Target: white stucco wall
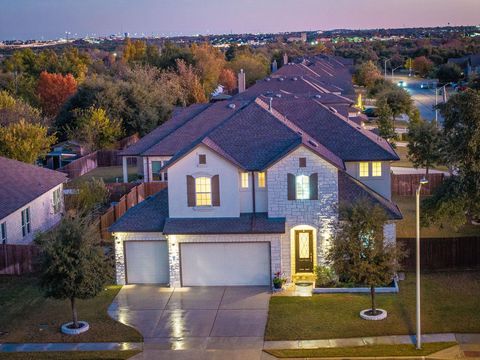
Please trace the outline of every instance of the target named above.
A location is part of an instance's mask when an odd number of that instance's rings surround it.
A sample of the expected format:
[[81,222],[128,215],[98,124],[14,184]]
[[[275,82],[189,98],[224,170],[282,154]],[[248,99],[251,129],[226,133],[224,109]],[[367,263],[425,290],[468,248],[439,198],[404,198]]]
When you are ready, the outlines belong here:
[[[286,217],[286,233],[282,237],[281,255],[282,263],[282,269],[289,278],[293,274],[292,249],[292,241],[290,229],[300,225],[306,225],[316,229],[316,236],[314,240],[316,252],[316,263],[322,262],[325,244],[331,235],[331,225],[337,218],[338,190],[338,170],[332,165],[305,147],[300,147],[269,168],[267,175],[268,199],[268,212],[270,217]],[[298,175],[310,175],[318,172],[318,200],[288,200],[287,173]],[[299,167],[299,157],[305,157],[308,165],[304,168]]]
[[[30,244],[33,240],[36,233],[47,231],[55,225],[61,220],[63,212],[63,184],[60,184],[37,198],[31,202],[23,206],[6,217],[0,220],[0,224],[6,221],[7,233],[7,244]],[[21,212],[28,207],[30,208],[30,224],[31,232],[24,237],[22,233],[22,225]],[[53,191],[60,188],[61,198],[61,208],[58,213],[54,213],[53,204]]]
[[359,162],[345,162],[347,173],[360,181],[386,198],[390,200],[391,198],[391,181],[390,166],[390,162],[383,161],[382,164],[382,176],[376,177],[371,176],[372,174],[372,169],[371,162],[369,162],[369,177],[359,177]]
[[[239,187],[240,201],[240,213],[249,213],[253,212],[253,206],[252,183],[252,174],[253,173],[249,172],[249,186],[247,189]],[[268,208],[267,201],[268,203],[267,184],[263,189],[258,186],[258,173],[254,171],[255,181],[255,208],[257,213],[262,212],[267,212]],[[239,172],[239,178],[241,175]],[[239,179],[239,185],[241,180]]]
[[119,285],[125,285],[126,281],[125,266],[124,241],[143,241],[154,240],[163,241],[167,238],[161,233],[152,233],[130,232],[120,232],[114,234],[114,247],[115,253],[116,275],[116,283]]
[[[200,146],[181,159],[168,170],[168,176],[169,216],[175,218],[221,217],[236,217],[240,216],[239,174],[239,169],[231,163],[204,146]],[[220,197],[220,206],[212,207],[188,207],[187,200],[187,174],[194,177],[203,176],[211,176],[219,175]],[[198,165],[198,154],[206,154],[206,165]]]

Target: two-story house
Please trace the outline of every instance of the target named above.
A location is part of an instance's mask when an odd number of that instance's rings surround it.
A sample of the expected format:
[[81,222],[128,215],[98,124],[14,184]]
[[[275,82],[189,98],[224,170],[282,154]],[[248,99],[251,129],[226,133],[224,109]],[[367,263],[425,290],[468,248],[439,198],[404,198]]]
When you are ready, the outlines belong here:
[[0,172],[1,176],[0,187],[0,244],[28,244],[32,242],[36,233],[48,230],[57,224],[61,220],[63,212],[63,184],[67,179],[66,174],[37,166],[6,158],[0,156]]
[[115,241],[117,283],[156,283],[174,286],[223,285],[270,285],[273,272],[281,271],[291,280],[297,275],[313,273],[315,265],[323,263],[334,222],[338,220],[338,207],[364,198],[382,207],[388,216],[385,233],[387,239],[395,241],[395,220],[401,219],[400,211],[390,198],[390,163],[400,158],[386,141],[320,101],[317,94],[296,95],[283,93],[282,96],[258,96],[252,99],[235,99],[207,105],[197,105],[177,111],[171,119],[127,150],[126,156],[143,156],[146,181],[160,177],[168,182],[169,187],[130,209],[111,228]]

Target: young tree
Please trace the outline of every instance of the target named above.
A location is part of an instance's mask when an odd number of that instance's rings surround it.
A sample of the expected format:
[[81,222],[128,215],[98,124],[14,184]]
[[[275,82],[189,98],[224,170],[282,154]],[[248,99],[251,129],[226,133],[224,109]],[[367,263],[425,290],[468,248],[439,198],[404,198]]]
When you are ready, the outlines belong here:
[[378,80],[383,78],[381,73],[377,66],[371,61],[368,61],[361,64],[357,69],[354,76],[355,81],[357,85],[364,86],[368,88],[372,88]]
[[31,124],[22,119],[16,123],[12,123],[5,127],[0,126],[0,155],[28,163],[32,164],[40,158],[44,158],[46,154],[50,151],[51,146],[56,142],[56,135],[49,135],[46,127],[39,124]]
[[441,161],[440,144],[441,146],[441,132],[436,122],[431,120],[431,122],[422,119],[415,121],[410,121],[408,127],[408,158],[413,164],[415,168],[422,167],[426,169],[426,176],[428,176],[430,168]]
[[61,74],[51,74],[45,71],[40,74],[40,76],[37,87],[37,90],[42,108],[45,115],[52,117],[57,115],[60,109],[67,99],[75,93],[77,88],[77,83],[74,77],[70,73],[65,76]]
[[433,68],[433,62],[428,59],[428,58],[424,56],[419,56],[421,57],[416,57],[413,61],[413,68],[416,73],[423,77],[427,76],[431,71]]
[[458,82],[462,76],[462,70],[457,64],[451,63],[447,63],[442,65],[438,68],[436,75],[440,83],[444,84],[452,82]]
[[378,206],[374,206],[366,200],[362,200],[350,206],[341,208],[340,213],[342,221],[337,223],[330,248],[327,255],[327,260],[341,280],[358,284],[369,285],[371,294],[371,304],[370,315],[377,315],[375,288],[391,282],[399,267],[399,263],[403,255],[402,250],[394,243],[387,241],[384,236],[384,226],[387,221],[386,213]]
[[79,328],[76,305],[76,299],[86,299],[93,298],[101,292],[108,278],[109,268],[102,249],[99,245],[92,227],[80,219],[64,218],[58,227],[51,231],[41,234],[35,241],[42,247],[41,268],[41,285],[45,292],[45,296],[57,299],[66,299],[70,300],[74,328]]
[[228,68],[224,68],[220,74],[219,81],[220,85],[224,86],[228,93],[232,93],[237,87],[237,79],[235,74],[232,70]]
[[388,105],[385,101],[376,102],[378,106],[377,109],[377,113],[378,115],[377,122],[379,134],[380,136],[392,144],[393,144],[396,137],[394,122],[392,122],[392,111]]
[[109,197],[109,192],[105,185],[103,179],[92,178],[91,180],[81,182],[78,188],[78,193],[74,196],[71,209],[73,213],[73,216],[78,216],[89,219],[94,218],[107,204]]
[[86,148],[92,151],[109,148],[123,135],[123,131],[121,121],[114,119],[110,119],[104,109],[92,107],[86,110],[82,110],[78,112],[77,128],[70,129],[70,138],[75,139],[82,143]]
[[183,98],[185,101],[184,105],[187,106],[196,103],[203,103],[207,101],[203,88],[198,77],[195,73],[192,65],[187,65],[184,60],[179,59],[177,62],[177,70],[181,87],[183,91]]

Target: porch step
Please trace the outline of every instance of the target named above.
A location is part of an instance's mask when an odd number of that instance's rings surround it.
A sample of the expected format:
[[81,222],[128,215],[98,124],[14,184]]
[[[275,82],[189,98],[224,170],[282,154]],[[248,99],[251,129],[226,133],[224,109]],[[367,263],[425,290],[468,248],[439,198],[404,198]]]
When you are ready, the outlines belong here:
[[296,274],[292,276],[292,281],[293,283],[306,282],[315,283],[316,278],[315,274],[307,273],[303,274]]

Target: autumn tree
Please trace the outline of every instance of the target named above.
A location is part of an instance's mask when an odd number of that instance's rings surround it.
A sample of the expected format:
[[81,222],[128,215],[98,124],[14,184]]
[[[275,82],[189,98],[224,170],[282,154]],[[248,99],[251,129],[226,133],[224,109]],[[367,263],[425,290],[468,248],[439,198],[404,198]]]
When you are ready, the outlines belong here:
[[146,59],[147,46],[145,41],[140,40],[136,40],[132,41],[130,38],[126,38],[123,49],[123,60],[128,63],[141,62]]
[[12,123],[17,123],[20,119],[24,119],[28,122],[35,123],[42,123],[43,119],[39,110],[31,106],[22,100],[21,99],[17,99],[12,96],[6,91],[0,91],[0,126],[6,126]]
[[237,79],[235,74],[232,70],[228,68],[223,68],[220,74],[219,80],[219,84],[223,86],[228,93],[232,93],[237,87]]
[[38,124],[29,123],[22,119],[16,123],[12,123],[4,127],[0,126],[0,155],[28,163],[32,164],[40,158],[44,158],[46,154],[50,151],[51,146],[56,142],[56,137],[53,135],[48,135],[47,127]]
[[416,57],[413,61],[413,65],[412,65],[415,72],[419,74],[422,78],[428,75],[432,70],[434,65],[432,61],[430,61],[427,57],[423,56],[419,56],[421,57]]
[[38,83],[37,90],[42,108],[45,115],[52,117],[57,115],[60,109],[67,99],[75,93],[77,88],[77,83],[74,77],[70,73],[64,76],[61,74],[53,74],[43,71],[40,75]]
[[228,64],[229,68],[233,70],[235,74],[239,73],[242,68],[245,73],[246,80],[247,86],[251,86],[258,80],[262,79],[268,75],[270,67],[270,63],[268,59],[261,54],[255,54],[245,51],[241,52],[237,50],[237,56]]
[[357,85],[364,86],[368,88],[372,88],[378,79],[379,80],[383,78],[377,66],[371,61],[368,61],[361,64],[356,70],[354,78]]
[[101,149],[106,149],[112,146],[121,136],[123,132],[121,121],[114,119],[110,119],[104,109],[92,107],[86,110],[79,110],[78,112],[76,126],[75,128],[70,129],[70,138],[75,139],[84,145],[88,150],[93,151]]
[[206,43],[198,45],[194,43],[191,48],[196,69],[200,78],[206,95],[211,94],[218,84],[219,78],[222,70],[225,66],[226,62],[223,54],[217,49]]
[[202,103],[207,101],[203,88],[198,77],[195,73],[192,65],[187,65],[184,60],[179,59],[177,62],[177,70],[179,78],[181,88],[182,88],[184,104],[185,106],[190,105],[196,103]]

